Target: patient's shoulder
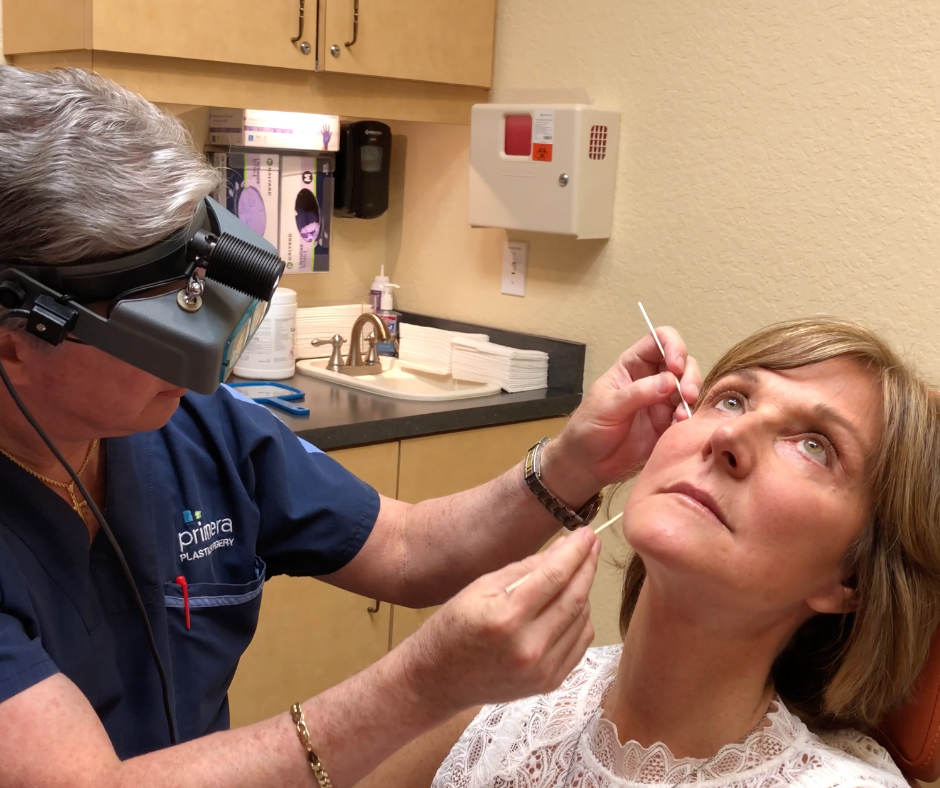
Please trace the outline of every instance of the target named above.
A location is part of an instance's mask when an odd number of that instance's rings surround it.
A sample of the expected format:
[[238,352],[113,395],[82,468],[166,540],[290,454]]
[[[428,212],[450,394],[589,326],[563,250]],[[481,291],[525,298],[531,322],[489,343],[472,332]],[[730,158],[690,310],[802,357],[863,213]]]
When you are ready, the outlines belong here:
[[857,784],[873,784],[906,787],[908,783],[888,752],[871,737],[853,729],[842,729],[817,733],[813,736],[819,744],[822,757],[831,761],[833,765],[844,778],[840,783],[847,786]]
[[525,737],[531,744],[534,737],[542,743],[566,736],[583,724],[597,709],[607,689],[616,676],[622,645],[589,649],[581,661],[556,690],[509,703],[485,706],[467,730],[485,730],[489,735],[499,731],[516,738],[523,729],[531,731]]
[[[491,785],[498,778],[503,778],[507,785],[514,785],[512,777],[531,753],[551,752],[571,738],[597,710],[606,690],[616,676],[622,646],[592,648],[556,691],[508,703],[485,706],[466,729],[439,770],[433,784],[437,788],[445,786],[474,786]],[[537,785],[539,781],[530,779],[528,784]]]

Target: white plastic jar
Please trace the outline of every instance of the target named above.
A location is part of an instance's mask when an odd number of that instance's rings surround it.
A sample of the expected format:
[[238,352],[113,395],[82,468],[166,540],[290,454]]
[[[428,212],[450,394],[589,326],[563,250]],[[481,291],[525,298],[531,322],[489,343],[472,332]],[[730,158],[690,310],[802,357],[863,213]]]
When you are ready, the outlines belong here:
[[292,377],[295,372],[295,335],[297,304],[297,294],[294,290],[278,287],[274,293],[267,313],[251,341],[234,368],[234,374],[244,378],[268,380],[278,380]]

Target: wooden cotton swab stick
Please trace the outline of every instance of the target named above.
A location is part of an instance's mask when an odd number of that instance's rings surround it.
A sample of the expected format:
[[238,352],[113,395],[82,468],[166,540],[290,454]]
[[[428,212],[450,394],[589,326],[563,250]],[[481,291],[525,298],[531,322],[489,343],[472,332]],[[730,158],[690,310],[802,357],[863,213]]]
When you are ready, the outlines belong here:
[[[638,305],[646,322],[663,357],[664,361],[666,360],[664,349],[657,335],[653,325],[644,308],[642,303],[638,302]],[[677,379],[677,389],[682,403],[685,407],[688,416],[691,418],[692,414],[691,410],[682,393],[678,378]]]
[[623,513],[621,512],[594,530],[594,534],[598,535],[607,528],[619,519],[621,518]]
[[[594,530],[594,534],[599,534],[612,524],[621,518],[623,512],[621,512]],[[506,593],[509,593],[523,584],[530,578],[532,573],[528,573],[516,581],[506,588]]]

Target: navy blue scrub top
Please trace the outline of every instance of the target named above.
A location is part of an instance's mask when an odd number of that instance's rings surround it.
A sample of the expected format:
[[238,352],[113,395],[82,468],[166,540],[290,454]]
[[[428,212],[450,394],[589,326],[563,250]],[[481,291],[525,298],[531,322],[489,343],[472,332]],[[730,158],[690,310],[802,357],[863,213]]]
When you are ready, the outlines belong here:
[[[335,572],[350,561],[366,541],[378,516],[379,494],[327,456],[297,437],[265,408],[224,387],[212,396],[187,394],[168,425],[161,430],[107,441],[107,501],[104,514],[126,557],[144,602],[168,677],[180,742],[229,728],[227,692],[239,659],[256,631],[263,581],[274,575],[314,576]],[[122,760],[169,745],[160,684],[135,601],[112,549],[100,529],[90,545],[87,528],[65,500],[0,454],[0,703],[59,671],[74,682],[95,708]],[[186,626],[180,576],[188,583],[191,629]]]

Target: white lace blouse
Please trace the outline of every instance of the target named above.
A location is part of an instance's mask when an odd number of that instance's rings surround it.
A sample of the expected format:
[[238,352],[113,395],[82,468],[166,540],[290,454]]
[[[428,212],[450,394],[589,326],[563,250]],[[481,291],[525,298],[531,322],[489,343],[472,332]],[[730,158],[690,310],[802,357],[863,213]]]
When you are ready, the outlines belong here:
[[616,676],[621,646],[592,649],[556,692],[511,703],[485,707],[464,732],[435,776],[432,788],[645,788],[695,784],[696,788],[778,788],[797,786],[804,788],[910,788],[886,751],[871,738],[851,730],[815,735],[776,697],[762,725],[740,743],[726,745],[710,759],[675,758],[663,743],[646,748],[633,741],[620,745],[615,724],[602,717],[601,700]]

